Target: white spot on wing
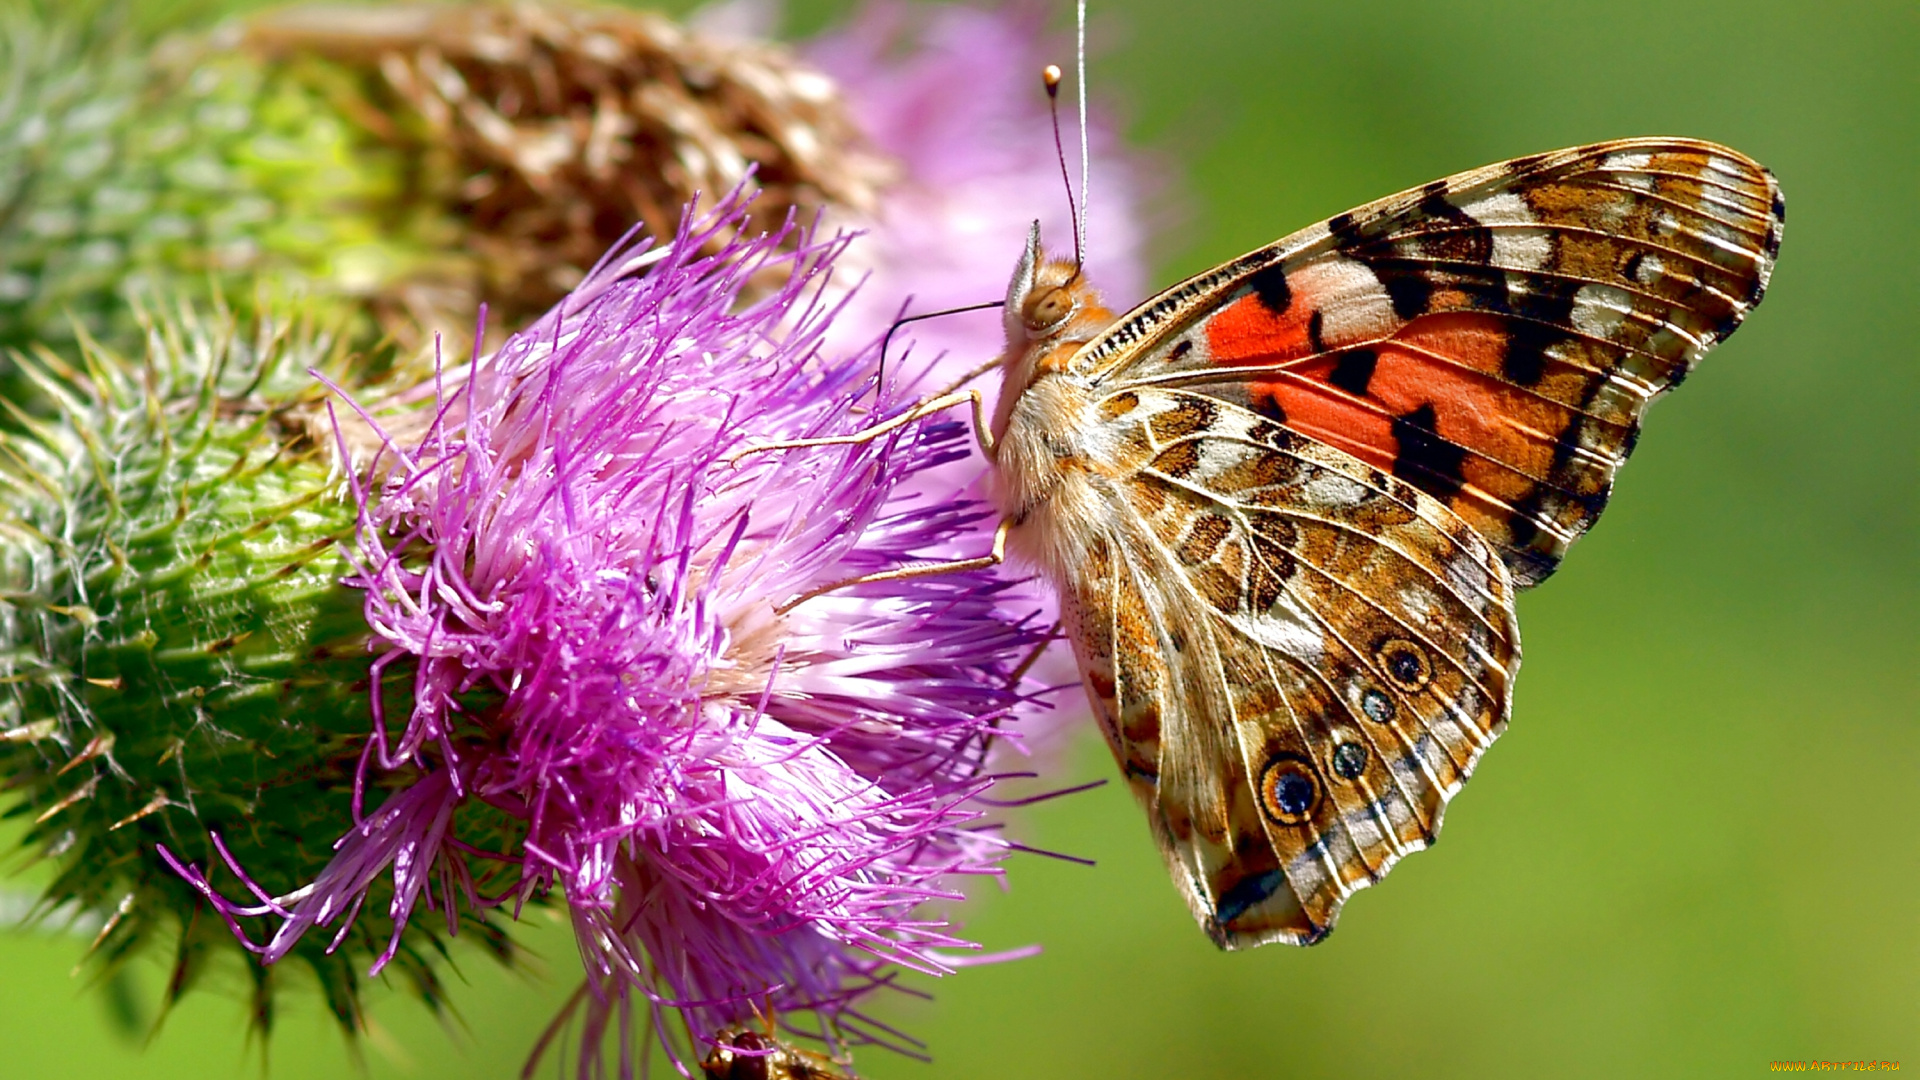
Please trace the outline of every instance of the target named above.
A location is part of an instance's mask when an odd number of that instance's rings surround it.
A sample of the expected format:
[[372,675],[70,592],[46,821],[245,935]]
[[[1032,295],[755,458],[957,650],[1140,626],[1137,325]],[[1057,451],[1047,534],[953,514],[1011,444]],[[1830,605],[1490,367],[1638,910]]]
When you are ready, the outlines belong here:
[[1447,560],[1445,566],[1447,581],[1453,592],[1463,600],[1483,611],[1492,604],[1486,602],[1492,595],[1493,583],[1491,577],[1481,564],[1474,550],[1468,549]]
[[1295,598],[1284,592],[1273,608],[1263,614],[1233,617],[1231,621],[1239,631],[1266,647],[1308,662],[1317,662],[1324,656],[1325,636],[1318,620],[1302,607]]
[[1516,192],[1507,191],[1497,193],[1466,204],[1457,204],[1461,210],[1481,223],[1490,226],[1528,224],[1534,223],[1535,219],[1524,199]]
[[[1222,439],[1214,438],[1203,443],[1194,479],[1204,486],[1252,457],[1257,451],[1250,447]],[[1209,434],[1219,434],[1215,431]]]
[[1737,182],[1748,183],[1752,181],[1752,171],[1747,167],[1737,162],[1715,155],[1708,155],[1706,162],[1707,169],[1718,173]]
[[1404,613],[1403,617],[1412,625],[1424,624],[1433,613],[1432,594],[1426,586],[1427,582],[1411,581],[1395,594]]
[[1309,505],[1316,506],[1354,506],[1363,501],[1372,490],[1349,476],[1330,470],[1316,470],[1314,475],[1303,486],[1303,492]]
[[1625,292],[1613,286],[1596,283],[1591,283],[1582,287],[1574,296],[1571,315],[1574,326],[1583,333],[1596,337],[1610,337],[1632,311],[1631,300]]
[[1440,718],[1430,725],[1429,729],[1439,750],[1432,758],[1436,768],[1443,762],[1456,768],[1459,761],[1470,760],[1479,747],[1476,740],[1468,734],[1468,726],[1456,720]]
[[1492,262],[1502,268],[1521,270],[1535,270],[1545,266],[1551,255],[1552,247],[1550,239],[1542,232],[1531,230],[1502,230],[1492,232],[1493,247]]
[[1546,265],[1551,253],[1551,244],[1545,233],[1525,227],[1538,223],[1525,199],[1516,192],[1507,191],[1498,193],[1458,206],[1462,211],[1480,223],[1489,227],[1493,245],[1493,264],[1511,269],[1532,270]]
[[1363,808],[1343,815],[1343,822],[1346,829],[1361,848],[1369,849],[1391,842],[1371,812]]
[[1224,410],[1210,429],[1210,434],[1223,439],[1250,439],[1254,429],[1262,426],[1266,422],[1256,414],[1242,410]]
[[[1327,856],[1318,845],[1311,845],[1287,864],[1285,872],[1289,882],[1297,895],[1313,895],[1329,886],[1333,882],[1321,860]],[[1341,886],[1340,892],[1343,896],[1348,890]]]
[[1601,171],[1617,174],[1610,178],[1616,183],[1641,192],[1651,192],[1655,186],[1655,177],[1644,172],[1651,162],[1651,155],[1646,153],[1616,153],[1608,156],[1601,164]]
[[1304,297],[1321,312],[1321,338],[1330,348],[1385,336],[1398,325],[1386,290],[1368,267],[1358,261],[1330,255],[1314,261],[1289,274],[1288,283],[1297,295]]

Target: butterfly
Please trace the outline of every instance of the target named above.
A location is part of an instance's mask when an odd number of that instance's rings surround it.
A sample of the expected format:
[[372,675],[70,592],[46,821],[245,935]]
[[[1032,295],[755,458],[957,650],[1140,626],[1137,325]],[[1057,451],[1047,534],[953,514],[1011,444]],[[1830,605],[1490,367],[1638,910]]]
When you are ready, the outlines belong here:
[[1514,594],[1546,579],[1600,513],[1650,402],[1677,384],[1761,299],[1780,245],[1785,205],[1772,174],[1736,151],[1695,139],[1651,138],[1606,142],[1511,160],[1429,183],[1332,218],[1175,285],[1121,316],[1106,308],[1076,262],[1048,258],[1035,225],[1006,295],[1004,385],[989,426],[974,395],[976,425],[992,466],[1005,546],[1052,581],[1092,709],[1192,915],[1221,948],[1322,941],[1348,898],[1436,839],[1445,807],[1507,724],[1520,652]]

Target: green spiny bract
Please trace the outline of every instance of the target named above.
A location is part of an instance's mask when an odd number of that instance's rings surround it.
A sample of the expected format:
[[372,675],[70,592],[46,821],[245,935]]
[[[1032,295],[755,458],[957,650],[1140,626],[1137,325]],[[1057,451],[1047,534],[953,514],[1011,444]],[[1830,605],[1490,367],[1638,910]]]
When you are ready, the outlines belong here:
[[[205,298],[217,290],[248,304],[263,287],[347,305],[364,301],[441,256],[429,254],[453,234],[407,211],[407,164],[341,115],[341,77],[314,63],[264,64],[205,39],[179,38],[157,51],[125,28],[116,5],[82,2],[75,11],[39,12],[31,5],[0,15],[0,321],[0,348],[26,348],[33,342],[71,343],[78,331],[119,347],[137,347],[139,330],[129,314],[128,294],[152,286]],[[12,372],[0,388],[17,401],[25,396],[20,377]]]
[[[85,338],[74,369],[45,347],[13,358],[57,411],[43,420],[13,408],[17,432],[0,436],[0,732],[0,765],[11,816],[27,819],[26,846],[58,867],[43,904],[98,912],[107,919],[90,955],[107,972],[158,939],[176,949],[169,1003],[193,985],[214,955],[241,951],[227,926],[156,854],[156,844],[204,868],[220,865],[209,834],[218,834],[255,882],[276,895],[313,880],[330,858],[332,842],[352,827],[355,767],[370,729],[369,639],[360,592],[344,585],[357,514],[327,446],[306,433],[320,393],[307,368],[344,372],[344,352],[309,320],[289,325],[262,315],[244,335],[230,316],[202,318],[186,310],[167,321],[147,320],[146,359],[136,364]],[[331,1008],[349,1030],[359,1027],[358,974],[383,947],[377,919],[367,919],[329,956],[321,933],[294,952],[317,973]],[[435,969],[444,947],[445,921],[415,920],[394,963],[414,991],[434,1005],[443,1001]],[[270,1024],[274,977],[250,958],[256,1023]],[[384,680],[388,716],[406,716],[412,679],[398,666]],[[511,951],[500,927],[470,918],[462,929],[505,960]],[[386,792],[366,791],[369,812]]]

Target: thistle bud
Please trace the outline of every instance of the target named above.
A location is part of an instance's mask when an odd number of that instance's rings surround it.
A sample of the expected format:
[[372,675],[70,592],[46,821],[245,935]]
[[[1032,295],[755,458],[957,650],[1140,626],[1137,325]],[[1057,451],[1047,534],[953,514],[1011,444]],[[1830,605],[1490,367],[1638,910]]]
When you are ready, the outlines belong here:
[[[40,341],[70,352],[78,333],[138,355],[142,335],[128,298],[146,287],[207,300],[217,292],[243,307],[262,295],[283,308],[297,294],[309,309],[323,298],[366,298],[405,277],[421,275],[450,231],[403,212],[405,161],[363,137],[315,73],[265,66],[244,55],[190,48],[184,40],[152,51],[103,5],[83,3],[58,15],[16,5],[0,16],[0,65],[10,83],[0,98],[0,189],[9,211],[0,217],[0,346],[18,348]],[[17,379],[3,388],[18,401],[26,387]]]
[[[24,843],[58,868],[42,902],[101,913],[106,919],[91,948],[94,961],[111,970],[151,941],[170,940],[175,951],[170,1000],[191,989],[214,951],[231,951],[232,940],[195,892],[154,854],[160,844],[191,858],[239,857],[266,887],[286,890],[311,879],[330,857],[328,842],[354,814],[356,768],[369,731],[369,636],[359,592],[342,585],[356,516],[326,449],[307,436],[301,417],[318,389],[306,371],[343,369],[337,335],[310,320],[280,323],[182,311],[145,321],[148,351],[139,362],[85,339],[74,367],[46,349],[16,359],[56,413],[0,434],[0,642],[0,772],[12,787],[13,813],[30,819]],[[348,935],[330,955],[323,940],[294,954],[316,973],[342,1023],[358,1026],[357,970],[367,964],[366,938]],[[428,1001],[441,997],[423,928],[398,965]],[[272,970],[253,967],[256,1021],[269,1023]],[[505,938],[472,915],[478,937],[505,951]]]

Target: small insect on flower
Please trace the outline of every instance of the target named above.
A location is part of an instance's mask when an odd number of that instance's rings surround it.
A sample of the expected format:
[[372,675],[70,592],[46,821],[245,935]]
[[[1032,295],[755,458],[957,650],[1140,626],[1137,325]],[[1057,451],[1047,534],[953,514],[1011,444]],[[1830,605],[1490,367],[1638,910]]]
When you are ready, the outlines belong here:
[[713,1049],[702,1062],[702,1070],[707,1080],[850,1080],[851,1074],[842,1070],[839,1064],[822,1055],[788,1045],[774,1037],[743,1027],[731,1027],[717,1034]]

